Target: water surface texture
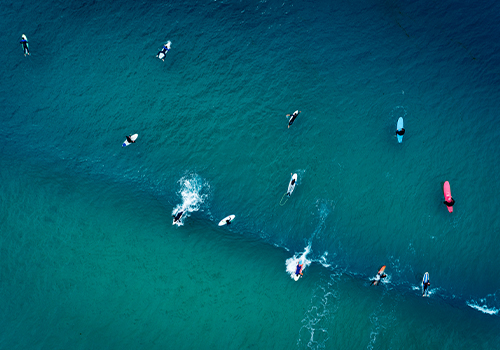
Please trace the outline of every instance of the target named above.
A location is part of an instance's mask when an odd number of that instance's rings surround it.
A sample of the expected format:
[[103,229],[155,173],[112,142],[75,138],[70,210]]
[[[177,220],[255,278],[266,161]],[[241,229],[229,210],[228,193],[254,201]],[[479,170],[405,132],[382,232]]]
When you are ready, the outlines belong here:
[[[483,3],[370,1],[352,3],[325,1],[215,1],[185,2],[89,1],[1,2],[0,132],[4,135],[0,150],[0,349],[494,349],[500,342],[500,224],[497,212],[499,192],[500,4],[489,0]],[[449,181],[456,204],[451,215],[443,203],[443,182]],[[299,176],[293,195],[281,206],[292,172]],[[395,131],[398,118],[403,116],[406,130],[402,145],[397,142]],[[420,285],[424,272],[430,272],[430,296],[423,299]],[[304,275],[297,283],[290,278],[297,261],[304,261]],[[388,277],[376,287],[369,283],[383,264]],[[168,39],[173,42],[164,62],[154,57]],[[31,54],[25,58],[19,41],[23,33],[28,37]],[[218,221],[232,213],[237,217],[230,226],[218,227]],[[137,142],[123,149],[124,136],[139,133]],[[185,211],[180,225],[172,225],[172,213]],[[286,114],[302,111],[289,129]]]

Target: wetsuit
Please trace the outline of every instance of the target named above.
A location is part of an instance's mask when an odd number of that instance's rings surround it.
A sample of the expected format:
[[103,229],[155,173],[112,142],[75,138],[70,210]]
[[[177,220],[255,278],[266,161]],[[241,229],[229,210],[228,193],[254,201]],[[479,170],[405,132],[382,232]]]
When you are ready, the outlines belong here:
[[25,55],[28,54],[29,56],[29,49],[27,43],[28,45],[28,41],[24,39],[23,39],[19,42],[22,44],[24,53]]
[[444,201],[444,204],[448,207],[452,207],[455,203],[454,199],[452,197],[451,202]]
[[405,130],[403,127],[401,130],[397,130],[396,133],[396,134],[401,136],[404,135],[405,131]]
[[162,49],[157,55],[158,58],[162,52],[165,57],[166,53],[171,49],[168,48],[164,45]]
[[289,122],[288,126],[290,127],[293,123],[296,118],[300,112],[296,113],[296,114],[294,113],[292,114],[290,119]]
[[174,222],[175,222],[179,221],[183,214],[182,210],[181,212],[178,213],[174,218]]
[[131,136],[126,136],[127,141],[130,143],[135,143],[135,141],[134,141],[129,137]]
[[303,265],[297,265],[296,271],[295,273],[296,275],[300,275],[302,270]]

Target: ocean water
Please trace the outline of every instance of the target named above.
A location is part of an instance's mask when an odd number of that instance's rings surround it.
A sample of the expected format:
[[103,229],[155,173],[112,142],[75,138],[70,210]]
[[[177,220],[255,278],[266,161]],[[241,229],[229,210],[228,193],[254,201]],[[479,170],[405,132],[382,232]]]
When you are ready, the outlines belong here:
[[[1,19],[0,128],[4,136],[0,149],[0,349],[497,349],[500,342],[500,224],[497,212],[499,188],[500,33],[500,4],[490,1],[484,3],[368,1],[354,3],[273,1],[144,2],[0,2]],[[443,203],[442,184],[448,180],[456,203],[450,215]],[[299,174],[296,189],[283,207],[279,203],[287,188],[291,173]],[[398,117],[404,117],[406,131],[402,145],[396,141],[395,128]],[[430,272],[430,296],[422,299],[420,284],[424,272]],[[387,278],[375,288],[369,283],[381,266],[386,265]],[[305,261],[304,276],[296,283],[290,276],[297,261]],[[173,42],[164,62],[154,57],[167,39]],[[18,42],[23,32],[28,37],[31,55],[25,58]],[[237,215],[231,226],[218,227],[216,223],[229,214]],[[139,133],[136,144],[121,148],[126,135]],[[181,225],[172,225],[172,213],[185,210]],[[302,112],[289,129],[286,114],[298,110]]]

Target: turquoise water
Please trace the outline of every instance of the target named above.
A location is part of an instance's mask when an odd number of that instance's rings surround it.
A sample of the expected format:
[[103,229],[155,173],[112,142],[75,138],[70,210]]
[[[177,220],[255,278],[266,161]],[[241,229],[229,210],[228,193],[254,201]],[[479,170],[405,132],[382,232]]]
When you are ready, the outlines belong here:
[[[241,2],[215,1],[191,4],[104,2],[0,3],[2,15],[0,106],[1,110],[0,205],[1,349],[171,348],[454,349],[496,349],[500,340],[499,221],[496,210],[498,192],[498,115],[500,96],[499,4],[484,4],[365,2],[353,4],[322,2]],[[294,283],[287,271],[300,256],[307,262],[303,278]],[[456,204],[451,215],[443,204],[442,183],[449,181]],[[296,190],[284,206],[278,205],[292,173],[299,174]],[[387,265],[388,280],[375,288],[368,285],[381,265]],[[402,144],[396,143],[395,127],[398,117],[404,116],[406,133]],[[430,298],[421,298],[420,281],[427,270],[430,274]],[[23,33],[29,38],[31,55],[25,58],[17,41]],[[154,56],[168,39],[173,43],[164,63]],[[181,226],[172,226],[171,215],[182,207],[186,212]],[[120,147],[127,134],[139,133],[138,142],[126,148]],[[229,214],[237,215],[233,225],[220,228],[216,223]],[[291,128],[285,115],[298,109],[302,111]]]

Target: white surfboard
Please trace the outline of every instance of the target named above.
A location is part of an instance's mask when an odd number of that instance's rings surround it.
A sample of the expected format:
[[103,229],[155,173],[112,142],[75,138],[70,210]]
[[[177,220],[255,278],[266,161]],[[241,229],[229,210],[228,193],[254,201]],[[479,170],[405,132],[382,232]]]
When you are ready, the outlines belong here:
[[[397,122],[397,131],[399,131],[404,128],[403,117],[399,117],[398,121]],[[401,143],[402,143],[403,137],[403,135],[397,135],[398,142]]]
[[219,222],[218,226],[223,226],[227,224],[227,220],[231,221],[230,222],[230,223],[234,220],[235,216],[236,215],[232,215],[228,216],[223,219]]
[[[134,141],[138,138],[138,134],[133,134],[135,135],[130,136],[131,140]],[[127,146],[131,144],[127,141],[129,140],[125,140],[122,145],[122,147],[126,147]]]
[[162,51],[164,50],[164,46],[157,55],[158,58],[162,60],[166,57],[166,53],[170,50],[171,42],[169,41],[164,45],[167,49],[167,51],[166,52]]
[[[295,188],[297,181],[297,173],[293,174],[288,186],[287,195],[290,196],[293,192]],[[293,185],[292,182],[292,181],[293,181]]]

